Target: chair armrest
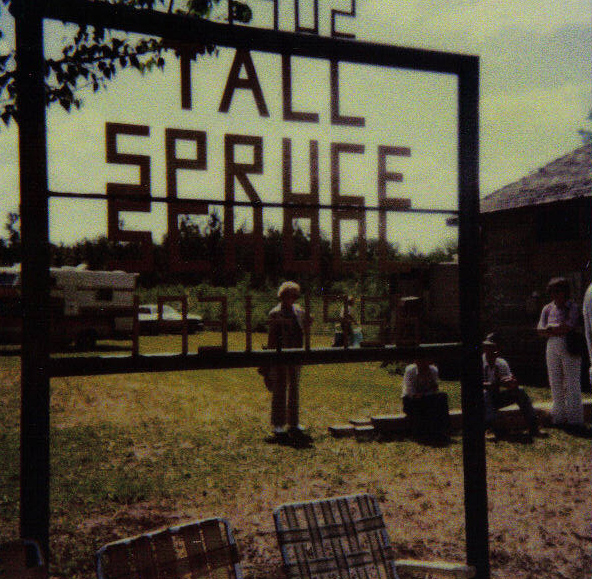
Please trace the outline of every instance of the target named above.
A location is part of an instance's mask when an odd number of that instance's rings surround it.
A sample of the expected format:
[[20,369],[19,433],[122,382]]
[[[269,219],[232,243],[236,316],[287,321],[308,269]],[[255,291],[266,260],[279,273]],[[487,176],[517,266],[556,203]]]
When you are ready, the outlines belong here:
[[397,569],[403,571],[407,571],[411,573],[420,573],[431,574],[437,577],[447,577],[461,579],[470,579],[474,577],[476,572],[475,568],[464,564],[439,561],[426,561],[406,559],[404,560],[396,560],[395,564]]

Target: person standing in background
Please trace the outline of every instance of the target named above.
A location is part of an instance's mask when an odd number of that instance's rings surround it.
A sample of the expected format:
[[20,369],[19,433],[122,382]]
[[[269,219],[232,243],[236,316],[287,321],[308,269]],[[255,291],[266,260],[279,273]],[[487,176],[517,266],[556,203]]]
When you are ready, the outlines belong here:
[[336,325],[334,341],[331,347],[342,347],[346,342],[348,346],[359,346],[363,338],[361,330],[358,326],[358,322],[355,311],[355,297],[349,294],[346,299],[346,303],[340,308],[339,321]]
[[[295,365],[274,365],[269,368],[268,375],[268,380],[272,394],[271,409],[271,421],[273,430],[272,441],[282,444],[293,442],[298,444],[309,443],[312,439],[302,428],[299,424],[299,383],[301,366]],[[296,302],[300,296],[300,287],[296,282],[287,281],[280,285],[277,294],[280,301],[269,313],[268,320],[269,328],[267,348],[277,350],[288,348],[302,348],[304,342],[305,312]]]
[[552,299],[542,310],[537,329],[539,335],[547,339],[546,352],[546,359],[549,383],[553,400],[552,419],[554,425],[565,428],[577,430],[583,427],[583,409],[580,384],[581,362],[581,356],[568,351],[566,335],[577,328],[579,311],[575,302],[570,299],[570,289],[568,281],[562,277],[552,278],[547,287],[548,291]]

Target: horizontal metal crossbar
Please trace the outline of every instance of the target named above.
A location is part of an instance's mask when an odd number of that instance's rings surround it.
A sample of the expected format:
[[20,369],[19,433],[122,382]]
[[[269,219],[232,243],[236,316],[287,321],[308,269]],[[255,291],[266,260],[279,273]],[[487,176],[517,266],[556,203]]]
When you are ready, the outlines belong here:
[[192,205],[201,206],[205,204],[210,205],[229,207],[255,207],[286,209],[309,209],[347,211],[372,211],[406,213],[458,215],[460,211],[453,209],[409,208],[403,208],[384,206],[366,206],[342,203],[338,204],[279,202],[268,202],[260,201],[255,203],[251,201],[233,201],[199,198],[172,198],[161,196],[131,195],[107,195],[103,193],[86,193],[49,191],[48,196],[54,198],[107,201],[116,199],[130,201],[152,202],[156,203]]
[[280,352],[267,350],[249,352],[241,351],[225,351],[221,349],[208,349],[200,353],[183,355],[179,354],[137,355],[62,357],[50,358],[49,369],[51,377],[99,375],[215,369],[225,369],[247,367],[263,367],[275,364],[298,365],[314,365],[321,364],[408,360],[412,359],[419,353],[437,356],[445,355],[448,359],[461,357],[461,343],[448,343],[446,344],[426,344],[416,347],[407,348],[392,346],[348,349],[338,348],[321,348],[308,350],[296,349],[287,349]]
[[[85,25],[90,24],[106,28],[156,36],[179,42],[202,44],[214,44],[242,49],[327,59],[366,64],[377,64],[421,71],[455,74],[470,73],[478,67],[478,57],[438,51],[401,47],[307,34],[303,34],[218,23],[187,16],[133,8],[119,4],[114,5],[86,0],[37,0],[43,15],[48,18]],[[19,10],[23,0],[14,0],[11,9],[14,14]]]

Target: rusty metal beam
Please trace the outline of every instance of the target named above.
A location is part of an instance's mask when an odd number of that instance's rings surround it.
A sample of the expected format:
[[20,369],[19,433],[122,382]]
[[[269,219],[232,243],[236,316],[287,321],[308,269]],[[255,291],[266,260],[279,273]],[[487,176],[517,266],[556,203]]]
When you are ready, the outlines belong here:
[[89,23],[106,28],[161,37],[173,41],[187,43],[212,44],[242,49],[366,64],[383,65],[414,70],[458,74],[462,71],[467,62],[479,61],[475,56],[362,42],[339,38],[333,38],[310,34],[300,34],[213,22],[188,16],[132,8],[120,4],[114,5],[86,0],[37,0],[45,17],[83,25]]
[[461,398],[463,417],[463,447],[466,545],[467,549],[467,562],[477,568],[477,579],[490,579],[488,524],[487,489],[481,349],[480,316],[480,247],[479,204],[479,62],[467,62],[459,77],[458,100],[459,114],[459,282],[461,313],[461,333],[463,341],[461,387]]
[[49,357],[49,267],[50,263],[49,244],[47,183],[47,160],[42,15],[36,2],[32,0],[14,5],[16,44],[20,179],[21,202],[20,211],[22,246],[22,264],[21,281],[23,321],[21,360],[21,396],[20,533],[22,537],[37,540],[47,554],[49,541],[49,379],[48,365]]
[[[63,199],[92,200],[106,201],[110,199],[124,199],[130,201],[149,201],[153,203],[158,203],[174,205],[181,203],[188,207],[198,207],[204,204],[223,207],[245,207],[252,208],[253,204],[251,201],[242,201],[238,200],[230,201],[221,199],[197,198],[185,198],[181,199],[155,195],[146,196],[129,194],[121,195],[114,194],[108,197],[105,193],[87,192],[83,193],[77,192],[56,191],[50,190],[49,196]],[[307,203],[262,201],[257,204],[262,208],[281,209],[309,209],[313,208],[317,210],[351,210],[372,212],[425,214],[458,216],[458,209],[423,208],[413,207],[406,208],[372,205],[364,205],[362,210],[360,205],[353,205],[346,203],[335,204],[331,203]]]
[[434,344],[405,348],[392,346],[365,348],[350,348],[346,351],[342,348],[321,348],[308,350],[296,349],[288,349],[278,352],[274,350],[240,351],[207,350],[201,353],[184,355],[178,354],[168,354],[124,356],[53,357],[50,362],[51,377],[120,374],[150,372],[161,372],[212,369],[225,369],[245,367],[256,367],[274,364],[296,364],[308,365],[378,361],[412,360],[420,351],[436,358],[455,358],[461,360],[461,344],[451,343],[449,344]]
[[[215,23],[181,15],[160,13],[87,0],[13,0],[11,10],[16,19],[21,187],[21,210],[23,245],[23,284],[24,324],[22,362],[21,534],[36,538],[47,548],[49,523],[49,376],[95,374],[250,366],[279,361],[308,364],[348,362],[408,358],[416,349],[386,348],[353,350],[325,350],[270,352],[213,352],[179,357],[145,356],[114,358],[49,358],[48,327],[49,269],[46,125],[43,74],[42,20],[46,18],[154,36],[185,43],[207,43],[241,49],[457,75],[459,83],[459,237],[462,345],[460,351],[463,361],[462,388],[466,539],[468,563],[476,566],[478,579],[489,579],[489,567],[486,475],[481,384],[479,314],[479,241],[478,126],[479,72],[478,57],[392,46]],[[458,346],[448,346],[449,354],[459,353]]]

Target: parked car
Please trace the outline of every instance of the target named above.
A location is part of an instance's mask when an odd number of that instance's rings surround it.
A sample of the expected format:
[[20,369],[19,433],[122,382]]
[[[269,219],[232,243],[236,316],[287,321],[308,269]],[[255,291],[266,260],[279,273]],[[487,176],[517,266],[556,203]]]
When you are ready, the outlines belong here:
[[[165,324],[159,323],[158,312],[158,305],[154,304],[143,304],[139,306],[138,314],[138,318],[141,334],[147,334],[170,333],[181,333],[181,327],[166,327],[166,322],[173,321],[182,321],[182,313],[166,303],[162,305],[162,320]],[[204,323],[202,317],[196,314],[187,314],[188,333],[195,333],[204,329]]]

